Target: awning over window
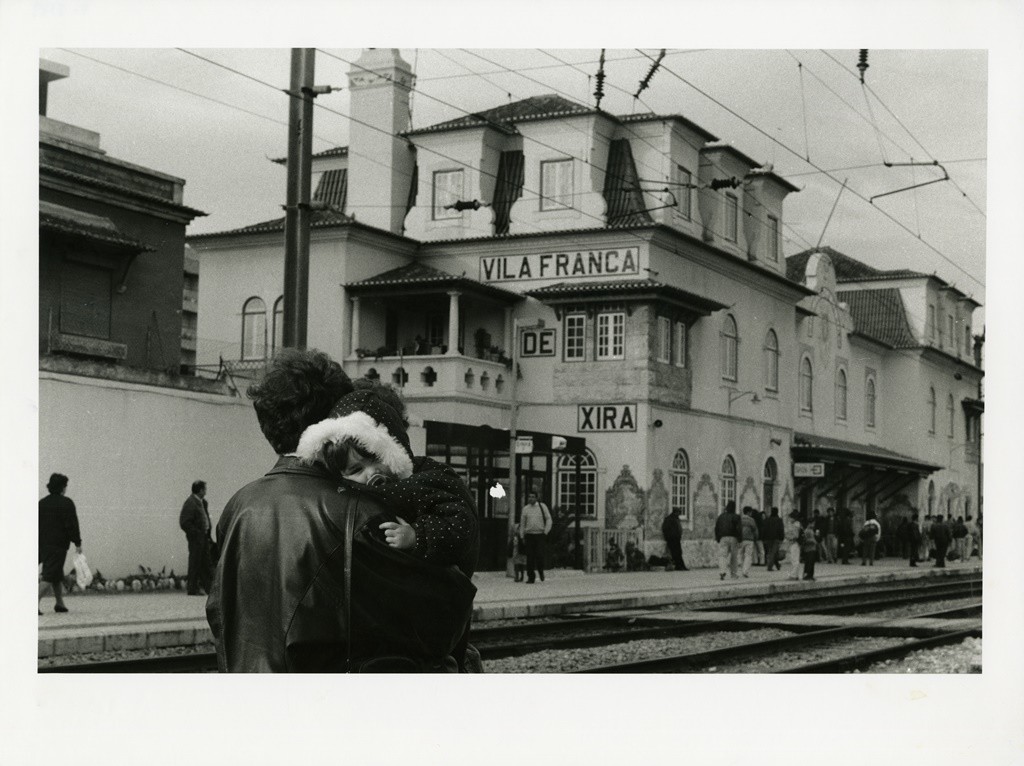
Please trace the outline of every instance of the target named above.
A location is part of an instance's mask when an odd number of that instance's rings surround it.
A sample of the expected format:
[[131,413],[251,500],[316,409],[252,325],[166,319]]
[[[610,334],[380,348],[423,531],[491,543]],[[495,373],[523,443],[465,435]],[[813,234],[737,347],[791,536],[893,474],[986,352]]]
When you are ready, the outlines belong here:
[[727,306],[718,301],[650,279],[631,280],[563,282],[528,291],[525,293],[548,305],[573,304],[589,301],[619,301],[628,302],[655,301],[675,306],[698,316],[706,316]]
[[105,250],[116,250],[119,254],[130,253],[151,252],[157,250],[153,246],[123,234],[110,219],[46,201],[39,201],[39,225],[41,230],[62,234],[86,240],[102,246]]

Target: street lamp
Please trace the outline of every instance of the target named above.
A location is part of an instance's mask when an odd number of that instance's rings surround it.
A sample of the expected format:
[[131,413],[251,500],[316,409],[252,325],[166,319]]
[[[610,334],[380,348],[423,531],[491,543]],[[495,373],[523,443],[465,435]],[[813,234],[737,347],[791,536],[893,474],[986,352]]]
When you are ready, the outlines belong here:
[[751,402],[755,404],[760,403],[761,399],[755,391],[749,390],[740,392],[735,389],[729,389],[730,394],[729,394],[727,411],[730,416],[732,403],[748,395],[751,395]]

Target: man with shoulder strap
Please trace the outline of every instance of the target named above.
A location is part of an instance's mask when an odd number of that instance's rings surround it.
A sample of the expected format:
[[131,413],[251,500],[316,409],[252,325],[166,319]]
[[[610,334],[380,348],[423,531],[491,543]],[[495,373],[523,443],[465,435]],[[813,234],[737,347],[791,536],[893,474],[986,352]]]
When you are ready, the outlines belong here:
[[527,503],[522,510],[520,522],[520,534],[525,541],[527,560],[527,583],[534,583],[537,572],[541,581],[545,580],[544,567],[544,547],[545,537],[550,531],[552,527],[552,519],[549,511],[544,503],[538,501],[538,496],[534,491],[527,494]]

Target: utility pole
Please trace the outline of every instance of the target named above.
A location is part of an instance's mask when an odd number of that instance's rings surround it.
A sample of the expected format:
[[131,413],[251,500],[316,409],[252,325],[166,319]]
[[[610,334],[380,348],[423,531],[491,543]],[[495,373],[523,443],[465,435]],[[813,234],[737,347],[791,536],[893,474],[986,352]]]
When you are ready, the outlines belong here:
[[313,113],[315,49],[293,48],[291,54],[291,74],[289,94],[289,127],[285,232],[284,302],[283,310],[283,347],[306,348],[309,269],[309,241]]

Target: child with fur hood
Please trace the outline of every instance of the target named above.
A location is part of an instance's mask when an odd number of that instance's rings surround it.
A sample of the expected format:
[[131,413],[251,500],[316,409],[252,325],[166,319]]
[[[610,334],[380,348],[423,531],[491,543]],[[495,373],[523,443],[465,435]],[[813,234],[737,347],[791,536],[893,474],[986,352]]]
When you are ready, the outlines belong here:
[[340,399],[326,419],[306,429],[294,454],[308,464],[319,463],[347,486],[374,494],[393,512],[397,519],[379,524],[385,543],[433,564],[458,566],[468,577],[474,573],[478,551],[478,522],[472,497],[462,479],[448,466],[426,457],[413,458],[407,431],[408,424],[401,399],[388,387],[369,381],[356,381],[356,390]]

